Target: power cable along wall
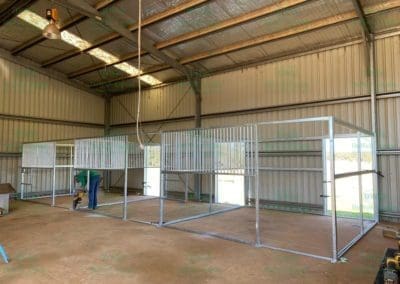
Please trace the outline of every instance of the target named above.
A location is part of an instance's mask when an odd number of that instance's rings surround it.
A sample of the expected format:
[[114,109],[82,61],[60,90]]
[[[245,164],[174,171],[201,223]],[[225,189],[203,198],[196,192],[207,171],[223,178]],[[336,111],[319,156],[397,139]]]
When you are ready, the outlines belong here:
[[[252,190],[247,191],[255,201],[255,210],[250,218],[253,224],[253,239],[249,243],[259,243],[258,205],[258,158],[257,125],[245,125],[229,127],[162,132],[161,137],[161,175],[160,226],[167,226],[189,231],[205,234],[217,235],[213,232],[200,227],[188,228],[186,224],[193,224],[202,217],[205,222],[210,221],[211,216],[229,212],[244,207],[240,205],[218,204],[213,191],[213,184],[202,188],[208,191],[208,198],[202,202],[181,198],[178,202],[170,199],[168,195],[169,191],[167,176],[171,174],[199,174],[214,177],[218,175],[231,175],[248,177],[248,181],[252,180]],[[232,236],[221,234],[218,236],[231,239]]]
[[72,195],[73,186],[73,149],[74,145],[69,143],[69,141],[55,141],[51,142],[31,143],[23,144],[21,179],[21,199],[26,200],[35,200],[55,206],[56,201],[56,197]]

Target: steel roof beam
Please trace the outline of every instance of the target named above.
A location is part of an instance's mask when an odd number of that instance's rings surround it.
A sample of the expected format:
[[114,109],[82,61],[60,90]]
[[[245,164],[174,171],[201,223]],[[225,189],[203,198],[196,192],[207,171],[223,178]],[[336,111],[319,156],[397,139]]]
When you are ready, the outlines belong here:
[[[98,88],[102,86],[109,85],[113,83],[124,81],[136,78],[139,76],[137,75],[129,75],[122,78],[112,79],[107,81],[103,81],[98,83],[92,84],[91,83],[90,88]],[[166,64],[161,64],[163,65],[159,65],[148,68],[143,71],[141,75],[145,75],[154,73],[170,69],[170,66]]]
[[0,17],[0,26],[4,25],[7,22],[17,15],[21,10],[25,9],[37,1],[38,0],[14,0],[12,1],[6,1],[6,3],[1,6]]
[[[166,19],[179,14],[188,10],[196,7],[205,3],[210,0],[191,0],[183,3],[160,13],[158,13],[142,20],[142,28]],[[83,53],[121,38],[121,34],[114,32],[116,33],[111,33],[96,42],[86,49],[80,50],[76,50],[62,54],[48,60],[42,64],[44,68],[79,55]],[[138,24],[134,24],[127,27],[131,32],[135,32],[138,28]],[[137,57],[137,52],[136,55],[132,55],[133,57]]]
[[[39,35],[29,40],[14,48],[11,52],[14,55],[16,55],[46,40],[46,38],[41,35]],[[78,15],[66,20],[65,22],[60,28],[61,31],[68,29],[78,24],[84,20],[88,19],[88,17],[80,14]],[[116,2],[120,0],[102,0],[97,3],[96,3],[95,7],[98,11],[99,10],[103,9]]]
[[[106,15],[101,16],[99,13],[94,13],[92,7],[87,8],[88,5],[85,1],[85,5],[77,0],[65,0],[62,2],[58,0],[52,0],[63,6],[77,11],[89,16],[94,19],[98,20],[99,23],[108,28],[119,34],[126,39],[131,43],[136,45],[138,44],[137,40],[138,40],[130,30],[122,25],[116,16],[109,13]],[[156,48],[151,40],[146,36],[142,34],[140,39],[143,49],[147,50],[150,54],[159,59],[181,73],[187,78],[195,92],[197,92],[197,86],[193,72],[181,64],[176,60],[170,57],[162,52]]]
[[[248,22],[279,12],[281,12],[288,9],[313,0],[284,0],[271,5],[266,6],[256,10],[215,24],[195,31],[183,34],[162,42],[156,43],[155,46],[157,49],[161,49],[176,45],[187,41],[206,36],[207,35]],[[119,61],[109,65],[101,64],[82,69],[69,74],[69,77],[74,78],[100,69],[109,66],[120,63],[122,61]],[[137,57],[137,53],[133,53],[124,57],[124,60],[130,60]],[[66,59],[70,58],[66,53],[65,58]]]
[[351,0],[353,4],[355,10],[357,14],[360,21],[361,25],[363,29],[363,33],[365,38],[369,41],[371,41],[372,38],[371,35],[372,34],[371,29],[367,21],[366,16],[360,3],[359,0]]
[[[351,11],[308,23],[291,28],[290,29],[261,36],[251,39],[231,44],[224,47],[204,52],[191,56],[185,58],[179,61],[182,64],[186,64],[190,63],[235,51],[263,44],[277,40],[295,36],[304,33],[325,28],[350,21],[358,18],[356,11]],[[386,11],[387,10],[400,7],[400,0],[393,0],[365,7],[365,15],[372,14]]]
[[[344,13],[319,20],[297,26],[287,30],[265,35],[252,39],[239,42],[223,47],[193,55],[182,59],[178,62],[181,64],[187,64],[225,54],[231,52],[255,46],[278,40],[279,40],[294,36],[304,33],[325,28],[357,19],[359,15],[354,11]],[[383,12],[392,9],[400,7],[400,0],[391,0],[386,2],[365,7],[365,14],[368,15]],[[124,77],[113,79],[113,83],[129,79],[129,78]]]

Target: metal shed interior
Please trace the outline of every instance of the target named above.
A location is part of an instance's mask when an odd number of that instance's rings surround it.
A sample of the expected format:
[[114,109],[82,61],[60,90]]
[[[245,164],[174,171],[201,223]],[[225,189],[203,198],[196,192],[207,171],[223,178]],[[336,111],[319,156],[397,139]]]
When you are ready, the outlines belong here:
[[[146,168],[159,168],[145,165],[145,154],[126,151],[128,157],[141,159],[140,166],[122,166],[117,169],[100,167],[104,180],[99,202],[109,205],[100,207],[97,214],[127,219],[147,224],[163,224],[160,208],[165,197],[166,219],[186,221],[168,227],[209,237],[219,237],[254,244],[253,240],[242,240],[253,229],[253,211],[240,232],[236,235],[229,234],[241,226],[231,222],[242,216],[230,206],[217,204],[218,172],[163,170],[164,136],[176,131],[230,127],[331,116],[359,130],[352,138],[359,147],[358,154],[337,150],[344,167],[359,158],[358,183],[375,183],[370,190],[377,190],[373,212],[363,213],[362,196],[354,209],[362,215],[340,216],[359,220],[357,224],[349,222],[342,226],[335,221],[334,231],[339,235],[349,231],[351,236],[332,252],[330,235],[323,245],[300,245],[301,257],[317,255],[334,262],[358,240],[358,233],[351,233],[356,226],[361,226],[361,235],[375,234],[381,224],[374,228],[364,222],[365,213],[375,215],[372,221],[389,222],[395,227],[400,221],[400,0],[84,0],[0,0],[0,184],[9,183],[16,189],[16,197],[35,198],[35,202],[13,201],[25,206],[56,205],[68,210],[73,189],[73,169],[93,169],[93,167],[79,167],[72,162],[76,153],[72,151],[79,141],[95,137],[123,137],[136,144],[137,108],[141,111],[139,127],[144,144],[161,146],[160,166],[161,170],[160,195],[151,199],[136,198],[138,192],[144,194]],[[324,127],[304,124],[291,127],[272,128],[258,133],[257,144],[260,196],[255,198],[253,175],[242,174],[246,206],[255,207],[258,202],[276,218],[273,222],[286,222],[297,232],[290,214],[277,219],[278,212],[332,216],[347,211],[330,208],[324,199],[329,197],[325,188],[327,182],[325,159],[329,134]],[[44,142],[70,146],[55,154],[55,169],[25,166],[22,154],[24,145]],[[41,32],[48,22],[45,12],[50,8],[58,9],[60,40],[49,40]],[[379,243],[376,248],[375,265],[363,275],[354,276],[330,274],[329,281],[372,280],[381,259]],[[293,231],[285,242],[278,233],[275,242],[263,244],[278,249],[284,256],[297,240]],[[208,215],[212,211],[207,202],[215,203],[215,211],[229,212],[233,217],[200,218],[192,223],[186,222],[188,217]],[[317,219],[307,219],[298,232],[308,232],[303,238],[313,240],[311,224]],[[361,133],[370,133],[372,147],[367,151],[357,137]],[[255,275],[253,280],[264,279],[273,282],[283,276],[275,271],[270,275]],[[169,280],[173,282],[188,282],[188,273]],[[216,282],[235,281],[234,273],[226,278],[215,278]],[[333,227],[330,220],[319,228],[320,233]],[[191,203],[184,208],[183,203],[204,198],[205,204]],[[265,218],[267,230],[285,230],[284,226],[269,227]],[[337,127],[337,139],[348,133]],[[156,278],[139,278],[138,282],[144,281],[157,282]],[[372,163],[369,169],[362,168],[366,160]],[[207,279],[201,276],[195,281],[202,283]],[[4,225],[11,214],[0,220]],[[347,170],[340,170],[334,174],[343,175]],[[318,253],[320,246],[327,252]],[[63,196],[55,197],[52,190]],[[55,208],[43,207],[46,212]],[[242,153],[256,153],[247,149]],[[56,174],[56,163],[61,165]],[[17,205],[16,216],[22,205]],[[153,233],[164,235],[162,230]],[[12,234],[5,240],[13,240]]]

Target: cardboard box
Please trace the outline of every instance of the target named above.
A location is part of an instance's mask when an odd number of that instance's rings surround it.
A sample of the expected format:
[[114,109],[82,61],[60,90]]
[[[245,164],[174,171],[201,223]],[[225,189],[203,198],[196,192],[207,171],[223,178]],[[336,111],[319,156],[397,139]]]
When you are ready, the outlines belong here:
[[3,215],[8,214],[9,210],[9,195],[8,193],[6,194],[0,194],[0,208],[4,209],[1,211],[3,211]]
[[2,208],[3,214],[8,214],[9,210],[9,204],[10,194],[12,194],[16,192],[14,188],[8,183],[4,183],[6,184],[0,184],[0,208]]

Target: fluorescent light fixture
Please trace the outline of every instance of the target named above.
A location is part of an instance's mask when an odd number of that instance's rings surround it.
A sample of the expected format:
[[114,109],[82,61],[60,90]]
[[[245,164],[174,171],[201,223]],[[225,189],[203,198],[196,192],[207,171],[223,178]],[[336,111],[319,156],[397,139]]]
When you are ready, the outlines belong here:
[[75,35],[67,31],[62,31],[61,34],[61,39],[65,42],[77,48],[82,50],[90,47],[91,45],[90,43]]
[[25,10],[23,11],[17,15],[17,17],[26,22],[42,30],[48,25],[48,21],[44,18],[43,18],[36,14],[28,10]]
[[135,67],[125,62],[124,62],[122,63],[121,63],[114,65],[114,67],[128,74],[133,76],[137,76],[139,74],[139,70]]
[[[24,11],[18,14],[17,17],[26,22],[42,30],[48,25],[48,21],[40,16],[33,12],[28,10],[24,10]],[[61,32],[61,40],[81,50],[87,49],[93,44],[68,31],[65,30]],[[86,52],[107,64],[112,64],[120,60],[119,58],[108,52],[100,48],[95,48]],[[132,76],[136,76],[140,73],[138,69],[132,65],[126,62],[115,64],[114,67]],[[140,77],[140,80],[150,85],[157,85],[162,83],[161,81],[154,77],[150,75],[144,75]]]
[[94,48],[96,49],[89,50],[88,53],[97,58],[103,61],[108,64],[111,64],[118,61],[119,59],[115,56],[99,48]]
[[140,77],[140,80],[152,86],[161,84],[162,82],[153,76],[149,75],[144,75]]

